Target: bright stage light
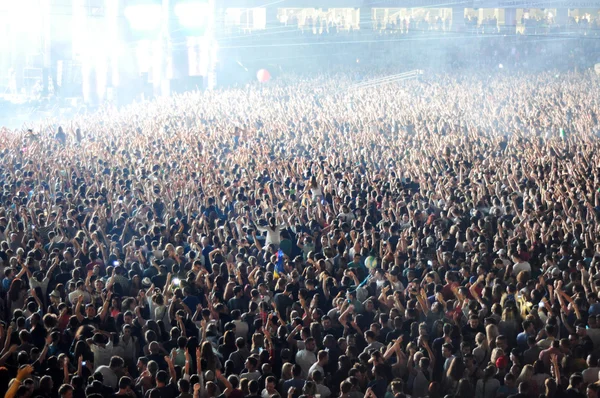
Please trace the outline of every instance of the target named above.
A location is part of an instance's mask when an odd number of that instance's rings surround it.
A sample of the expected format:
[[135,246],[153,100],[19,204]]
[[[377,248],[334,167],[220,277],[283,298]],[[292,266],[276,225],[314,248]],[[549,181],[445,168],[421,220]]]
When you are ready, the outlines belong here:
[[156,4],[143,4],[139,5],[135,5],[126,7],[124,13],[130,24],[133,29],[139,31],[149,31],[159,29],[161,22],[161,13],[162,9],[160,5]]
[[206,26],[208,19],[210,16],[210,5],[206,2],[181,2],[176,4],[174,10],[175,14],[178,18],[181,25],[185,28],[198,28]]

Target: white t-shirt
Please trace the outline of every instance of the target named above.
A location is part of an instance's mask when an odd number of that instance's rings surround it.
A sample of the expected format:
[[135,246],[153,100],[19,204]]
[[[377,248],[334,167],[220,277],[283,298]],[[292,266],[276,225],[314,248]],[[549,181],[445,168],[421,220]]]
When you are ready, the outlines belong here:
[[513,269],[513,275],[517,275],[522,271],[531,272],[531,264],[525,261],[524,262],[516,263],[514,264]]
[[109,341],[105,347],[95,344],[91,344],[91,350],[94,356],[94,368],[96,369],[101,366],[108,366],[110,362],[110,358],[112,357],[113,353],[113,348],[112,341]]
[[274,395],[278,393],[276,391],[274,394],[270,394],[267,389],[263,389],[262,393],[261,394],[261,398],[269,398]]
[[317,362],[317,358],[315,353],[305,349],[298,351],[295,358],[297,364],[302,368],[303,378],[307,378],[309,374],[310,368]]
[[70,302],[72,305],[76,305],[78,298],[83,295],[84,298],[82,304],[85,305],[91,303],[91,297],[88,291],[82,291],[78,289],[74,291],[70,293],[69,292],[68,298]]
[[243,337],[243,338],[247,338],[249,330],[248,322],[247,324],[246,322],[239,320],[232,321],[233,322],[236,328],[236,338]]
[[109,366],[104,365],[97,368],[96,371],[101,373],[103,376],[103,384],[109,387],[114,390],[116,390],[118,386],[118,379],[116,374],[111,370]]
[[42,291],[43,296],[46,298],[48,285],[50,281],[47,277],[40,282],[39,282],[34,278],[29,279],[30,285],[32,289],[38,288],[39,286]]
[[271,244],[275,245],[279,245],[281,240],[281,238],[280,231],[284,229],[286,225],[279,225],[281,226],[277,226],[273,229],[272,230],[270,226],[265,227],[259,226],[257,226],[257,230],[261,232],[265,232],[267,233],[265,243],[266,247],[267,246]]
[[587,369],[582,372],[583,379],[585,384],[591,384],[596,382],[599,380],[599,376],[600,368],[598,367],[592,367]]
[[322,374],[320,375],[324,375],[324,371],[323,367],[320,366],[318,362],[315,362],[309,369],[309,373],[308,371],[309,378],[315,371],[318,371]]
[[240,374],[240,379],[247,379],[250,381],[254,380],[258,380],[261,376],[261,373],[257,371],[252,371],[254,372],[248,372]]

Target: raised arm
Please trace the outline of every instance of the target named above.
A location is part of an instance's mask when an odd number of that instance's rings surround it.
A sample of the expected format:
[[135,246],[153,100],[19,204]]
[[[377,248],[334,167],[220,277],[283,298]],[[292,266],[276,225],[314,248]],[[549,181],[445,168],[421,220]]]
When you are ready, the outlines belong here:
[[108,292],[104,301],[102,309],[100,314],[99,315],[102,322],[104,322],[106,317],[107,316],[111,301],[112,293],[113,292],[109,291]]
[[396,339],[392,345],[388,347],[388,348],[383,355],[384,360],[387,360],[392,357],[398,346],[399,347],[400,347],[403,340],[403,336],[401,335]]
[[175,369],[175,368],[171,359],[167,354],[164,358],[168,366],[171,379],[175,382],[177,381],[177,375]]
[[79,323],[82,323],[84,319],[84,317],[81,312],[81,307],[83,300],[83,294],[78,297],[77,302],[75,309],[75,314]]
[[233,390],[233,386],[232,385],[227,379],[220,371],[221,370],[216,370],[216,377],[225,387],[225,391],[224,389],[223,393],[227,398]]
[[22,384],[22,382],[30,376],[33,371],[33,367],[30,365],[26,365],[17,371],[17,375],[15,381],[11,385],[6,393],[5,398],[15,398],[17,391]]

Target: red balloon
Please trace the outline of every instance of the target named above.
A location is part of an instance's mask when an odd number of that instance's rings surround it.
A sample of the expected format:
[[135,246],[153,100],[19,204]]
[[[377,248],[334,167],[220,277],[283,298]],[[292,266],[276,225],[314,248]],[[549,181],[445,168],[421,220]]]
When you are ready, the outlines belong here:
[[257,78],[259,82],[264,83],[268,82],[270,80],[271,76],[269,71],[265,69],[260,69],[257,73]]

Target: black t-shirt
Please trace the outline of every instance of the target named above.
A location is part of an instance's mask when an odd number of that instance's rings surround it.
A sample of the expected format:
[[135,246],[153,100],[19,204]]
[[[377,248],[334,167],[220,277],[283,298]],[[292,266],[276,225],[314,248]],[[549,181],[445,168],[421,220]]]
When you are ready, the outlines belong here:
[[[179,394],[179,392],[177,388],[174,384],[167,384],[166,386],[154,388],[157,389],[160,393],[160,397],[163,398],[176,398]],[[150,392],[154,389],[151,389],[146,392],[145,397],[147,398],[150,396]]]
[[392,341],[393,341],[402,335],[402,330],[396,329],[394,329],[388,333],[385,340],[386,340],[386,344]]
[[241,311],[242,312],[246,311],[248,308],[248,302],[246,298],[242,297],[240,298],[234,297],[230,299],[228,303],[228,307],[231,311],[236,310],[236,309]]
[[281,316],[282,320],[287,321],[287,308],[292,306],[294,302],[289,296],[283,293],[280,293],[275,295],[273,299],[275,305]]
[[166,283],[167,275],[161,274],[160,274],[151,278],[151,282],[157,287],[161,289],[163,289]]
[[85,317],[82,322],[82,325],[92,325],[96,327],[100,327],[101,323],[102,323],[101,319],[99,315],[97,315],[92,318]]
[[468,324],[463,327],[462,332],[464,340],[472,343],[475,342],[475,338],[478,333],[485,333],[485,328],[484,326],[480,324],[477,328],[474,329]]
[[61,284],[66,285],[67,283],[71,278],[71,274],[69,273],[60,273],[62,274],[55,275],[53,279],[54,279],[55,285],[57,284]]
[[179,346],[177,344],[177,339],[171,339],[163,343],[163,347],[167,352],[171,352],[171,350]]
[[168,366],[165,360],[164,359],[164,355],[158,354],[151,354],[147,356],[147,357],[149,361],[155,361],[158,365],[160,370],[168,370]]
[[42,349],[43,348],[45,343],[45,339],[47,335],[47,331],[42,325],[38,325],[30,331],[33,344],[40,349]]

